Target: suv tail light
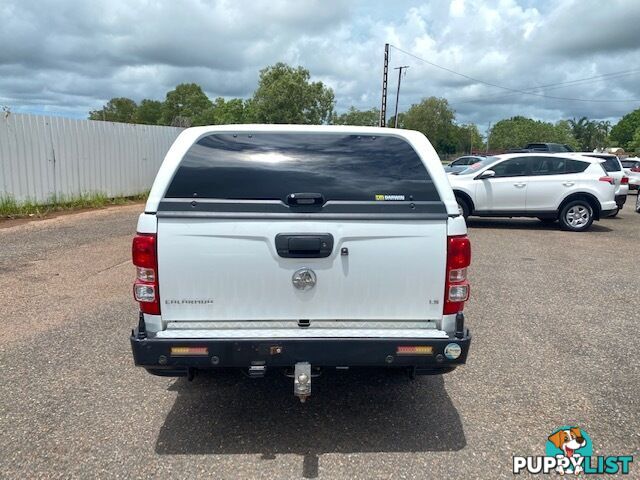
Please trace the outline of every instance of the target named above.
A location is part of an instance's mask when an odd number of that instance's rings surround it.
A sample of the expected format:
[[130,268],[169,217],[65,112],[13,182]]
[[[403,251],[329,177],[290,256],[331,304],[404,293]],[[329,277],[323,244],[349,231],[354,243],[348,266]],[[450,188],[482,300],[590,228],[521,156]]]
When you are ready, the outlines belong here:
[[140,304],[140,310],[144,313],[160,315],[160,307],[157,268],[157,259],[156,234],[137,234],[134,238],[132,244],[132,257],[133,263],[136,267],[136,278],[133,289],[134,299]]
[[640,166],[636,166],[632,168],[631,167],[631,172],[640,173]]
[[623,176],[621,180],[621,185],[628,185],[629,183],[629,177]]
[[459,236],[449,236],[447,242],[447,268],[445,286],[445,299],[444,303],[443,314],[455,314],[463,310],[465,301],[469,299],[470,287],[467,278],[467,268],[470,264],[471,260],[471,248],[469,238],[465,235]]
[[599,181],[606,182],[612,185],[615,185],[615,181],[613,177],[608,176],[604,176],[599,178]]

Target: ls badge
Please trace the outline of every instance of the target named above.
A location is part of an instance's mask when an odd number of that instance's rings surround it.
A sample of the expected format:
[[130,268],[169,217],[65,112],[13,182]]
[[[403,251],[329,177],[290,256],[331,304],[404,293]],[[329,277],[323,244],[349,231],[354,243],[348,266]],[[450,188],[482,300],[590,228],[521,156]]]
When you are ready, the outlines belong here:
[[298,289],[303,290],[308,290],[314,287],[316,283],[316,275],[314,271],[309,268],[303,268],[298,270],[293,274],[292,278],[292,282],[294,286]]

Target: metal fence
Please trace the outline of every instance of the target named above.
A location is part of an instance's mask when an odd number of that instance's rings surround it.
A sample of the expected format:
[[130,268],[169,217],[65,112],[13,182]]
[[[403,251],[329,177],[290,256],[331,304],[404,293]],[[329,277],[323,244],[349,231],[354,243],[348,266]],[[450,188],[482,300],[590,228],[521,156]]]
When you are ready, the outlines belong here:
[[137,195],[148,190],[167,151],[182,129],[173,127],[128,124],[9,113],[0,115],[0,197],[10,197],[19,202],[28,201],[42,203],[56,199],[72,199],[83,195],[100,194],[110,197]]

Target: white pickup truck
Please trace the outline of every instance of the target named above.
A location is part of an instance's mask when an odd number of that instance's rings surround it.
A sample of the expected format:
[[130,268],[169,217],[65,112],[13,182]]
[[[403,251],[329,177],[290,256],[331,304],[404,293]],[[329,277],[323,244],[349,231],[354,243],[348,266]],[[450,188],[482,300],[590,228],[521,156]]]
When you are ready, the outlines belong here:
[[140,307],[139,321],[130,338],[135,363],[156,375],[193,377],[197,371],[231,367],[245,370],[252,377],[263,377],[269,370],[284,370],[293,377],[294,393],[303,400],[311,393],[311,380],[322,368],[379,367],[407,370],[412,374],[446,374],[466,361],[471,338],[462,311],[469,294],[467,275],[471,254],[466,225],[437,154],[422,133],[384,128],[275,125],[228,125],[185,129],[169,150],[152,187],[144,213],[140,215],[132,249],[136,275],[133,294]]

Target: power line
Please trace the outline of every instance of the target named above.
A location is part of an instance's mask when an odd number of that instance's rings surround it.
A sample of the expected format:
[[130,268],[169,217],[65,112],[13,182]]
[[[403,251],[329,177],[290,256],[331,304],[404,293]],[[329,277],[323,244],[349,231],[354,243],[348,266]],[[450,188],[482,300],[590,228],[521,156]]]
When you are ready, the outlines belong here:
[[[636,74],[640,71],[640,69],[626,71],[616,72],[596,76],[544,85],[528,88],[527,91],[531,92],[540,89],[549,90],[553,90],[576,86],[578,84],[582,85],[597,82],[605,79],[610,80],[615,78],[619,78]],[[510,93],[506,94],[496,94],[483,96],[468,100],[453,101],[456,103],[472,103],[486,99],[499,99],[512,97],[518,95],[518,93]]]
[[574,101],[599,103],[626,102],[639,102],[640,99],[610,100],[573,98],[553,96],[546,95],[519,89],[512,88],[481,80],[434,63],[424,59],[402,49],[390,44],[392,48],[427,64],[440,69],[467,79],[472,81],[515,93],[559,100]]

